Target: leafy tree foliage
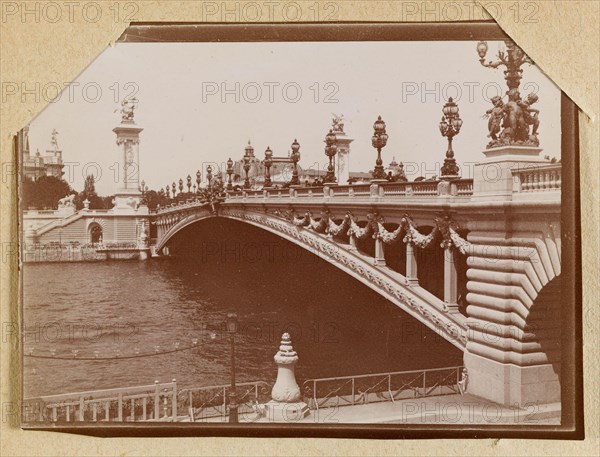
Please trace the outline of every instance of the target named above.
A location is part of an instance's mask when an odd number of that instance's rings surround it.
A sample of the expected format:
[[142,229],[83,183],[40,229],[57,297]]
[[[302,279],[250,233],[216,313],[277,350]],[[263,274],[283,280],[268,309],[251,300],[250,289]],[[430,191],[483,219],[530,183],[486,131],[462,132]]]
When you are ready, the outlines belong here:
[[68,183],[62,179],[52,176],[41,176],[35,181],[30,178],[25,178],[23,182],[23,207],[26,209],[30,208],[35,209],[57,209],[59,199],[69,195],[75,193]]
[[88,175],[85,179],[84,185],[84,189],[82,192],[78,193],[74,200],[75,205],[77,210],[81,210],[84,206],[83,202],[87,199],[90,203],[89,208],[92,209],[105,209],[105,202],[103,198],[97,195],[95,188],[95,180],[93,175]]

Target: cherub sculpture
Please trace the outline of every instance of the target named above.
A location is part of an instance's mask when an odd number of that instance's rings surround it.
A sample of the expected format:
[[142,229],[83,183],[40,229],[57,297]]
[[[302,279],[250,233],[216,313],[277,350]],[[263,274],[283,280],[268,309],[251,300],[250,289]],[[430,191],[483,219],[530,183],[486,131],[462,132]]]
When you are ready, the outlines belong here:
[[530,93],[527,97],[525,101],[521,101],[520,105],[523,110],[523,115],[527,126],[531,125],[532,129],[530,137],[537,137],[537,132],[539,125],[539,117],[538,119],[539,110],[530,107],[540,99],[535,93]]
[[539,146],[539,141],[537,137],[537,132],[539,127],[538,110],[531,106],[539,100],[537,95],[533,93],[529,94],[524,101],[516,87],[507,92],[508,100],[505,104],[500,96],[496,96],[491,99],[493,107],[485,112],[484,117],[488,118],[488,126],[490,141],[487,148],[510,144],[525,145],[530,145]]
[[488,128],[489,132],[488,137],[492,138],[492,140],[497,140],[501,128],[501,124],[505,114],[504,109],[504,102],[500,96],[494,96],[491,100],[493,108],[487,110],[484,116],[488,118]]

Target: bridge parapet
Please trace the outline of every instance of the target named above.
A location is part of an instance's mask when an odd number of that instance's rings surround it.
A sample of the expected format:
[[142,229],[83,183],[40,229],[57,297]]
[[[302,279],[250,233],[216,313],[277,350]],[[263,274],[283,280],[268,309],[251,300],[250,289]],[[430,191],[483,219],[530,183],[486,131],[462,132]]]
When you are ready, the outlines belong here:
[[413,198],[457,197],[470,197],[473,192],[473,179],[461,179],[450,182],[438,181],[367,183],[344,185],[327,185],[320,187],[308,187],[296,186],[286,189],[268,188],[257,190],[246,190],[226,193],[226,200],[285,199],[333,199],[337,200],[350,198],[355,199],[380,199],[393,200]]

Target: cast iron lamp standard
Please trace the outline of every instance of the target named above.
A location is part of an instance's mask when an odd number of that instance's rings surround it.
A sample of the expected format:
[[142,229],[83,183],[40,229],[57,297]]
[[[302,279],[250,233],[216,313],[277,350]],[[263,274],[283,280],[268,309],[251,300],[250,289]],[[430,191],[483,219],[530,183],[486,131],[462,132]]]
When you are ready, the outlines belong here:
[[212,168],[209,164],[207,167],[207,179],[208,185],[207,183],[209,190],[212,186]]
[[244,164],[243,166],[245,173],[244,189],[250,189],[251,185],[250,184],[249,176],[250,166],[250,157],[246,154],[243,159],[244,160]]
[[196,176],[196,193],[199,193],[200,191],[201,176],[201,172],[198,170],[197,169]]
[[326,136],[326,140],[325,154],[329,157],[329,162],[326,174],[324,178],[324,183],[336,183],[336,179],[334,171],[333,159],[337,152],[337,138],[335,134],[331,128]]
[[179,180],[179,193],[180,195],[183,191],[183,180],[181,177]]
[[272,185],[272,181],[270,175],[270,169],[272,165],[272,159],[273,153],[269,146],[268,146],[266,150],[265,151],[265,158],[263,161],[265,168],[264,185],[262,186],[269,189]]
[[386,131],[386,124],[379,115],[377,120],[373,126],[374,130],[374,134],[372,138],[372,146],[377,149],[377,155],[376,164],[373,171],[372,175],[374,179],[379,180],[385,180],[386,176],[383,165],[383,162],[381,158],[381,149],[386,146],[388,138]]
[[231,158],[229,158],[227,162],[227,170],[226,170],[228,177],[227,190],[231,190],[233,189],[232,180],[232,175],[234,171],[233,166],[233,162]]
[[444,106],[442,110],[443,114],[442,118],[439,124],[439,128],[442,135],[448,138],[448,147],[443,165],[441,168],[441,179],[454,179],[458,178],[459,168],[454,157],[454,152],[452,149],[452,143],[453,137],[459,133],[463,122],[459,115],[459,110],[457,105],[453,100],[451,96],[448,101]]
[[229,423],[238,423],[238,407],[236,395],[235,359],[235,336],[238,330],[238,318],[236,313],[229,313],[227,316],[226,323],[227,331],[230,337],[231,351],[231,385],[229,395]]
[[521,67],[524,63],[531,64],[535,63],[522,51],[520,47],[510,40],[506,40],[505,44],[507,48],[506,54],[504,51],[499,51],[497,56],[498,61],[485,63],[485,57],[488,50],[488,46],[486,41],[480,41],[477,45],[477,51],[480,58],[479,60],[482,66],[495,69],[502,65],[506,66],[505,77],[509,90],[518,88],[522,77],[522,71]]
[[191,175],[188,174],[187,179],[186,177],[187,182],[186,183],[188,191],[189,194],[191,192],[192,180]]
[[[146,185],[144,179],[143,181],[142,179],[141,184],[139,189],[142,195],[140,202],[140,204],[147,205],[147,198],[148,186]],[[88,209],[89,207],[89,202],[88,200],[87,207]],[[84,205],[86,205],[85,203],[84,201]],[[86,200],[87,202],[87,197]]]
[[298,173],[297,163],[299,162],[300,158],[300,146],[296,138],[291,146],[292,151],[290,157],[293,163],[292,177],[289,185],[300,185]]

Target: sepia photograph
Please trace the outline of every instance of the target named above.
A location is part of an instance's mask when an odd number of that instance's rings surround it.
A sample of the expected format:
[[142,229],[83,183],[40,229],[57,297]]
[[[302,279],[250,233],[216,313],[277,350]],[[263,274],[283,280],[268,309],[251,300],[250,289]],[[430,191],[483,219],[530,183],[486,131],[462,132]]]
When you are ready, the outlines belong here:
[[377,32],[377,25],[323,27],[313,34],[301,25],[282,25],[260,40],[250,26],[170,27],[134,24],[67,86],[49,85],[43,89],[52,102],[13,138],[19,166],[22,376],[23,428],[109,430],[118,427],[185,427],[189,434],[234,430],[309,430],[309,435],[330,436],[331,427],[367,427],[379,424],[391,434],[418,425],[420,430],[525,430],[529,433],[572,430],[582,407],[577,400],[581,348],[578,293],[578,238],[572,236],[576,213],[578,160],[576,108],[529,55],[499,29],[453,26],[457,32],[420,34]]

